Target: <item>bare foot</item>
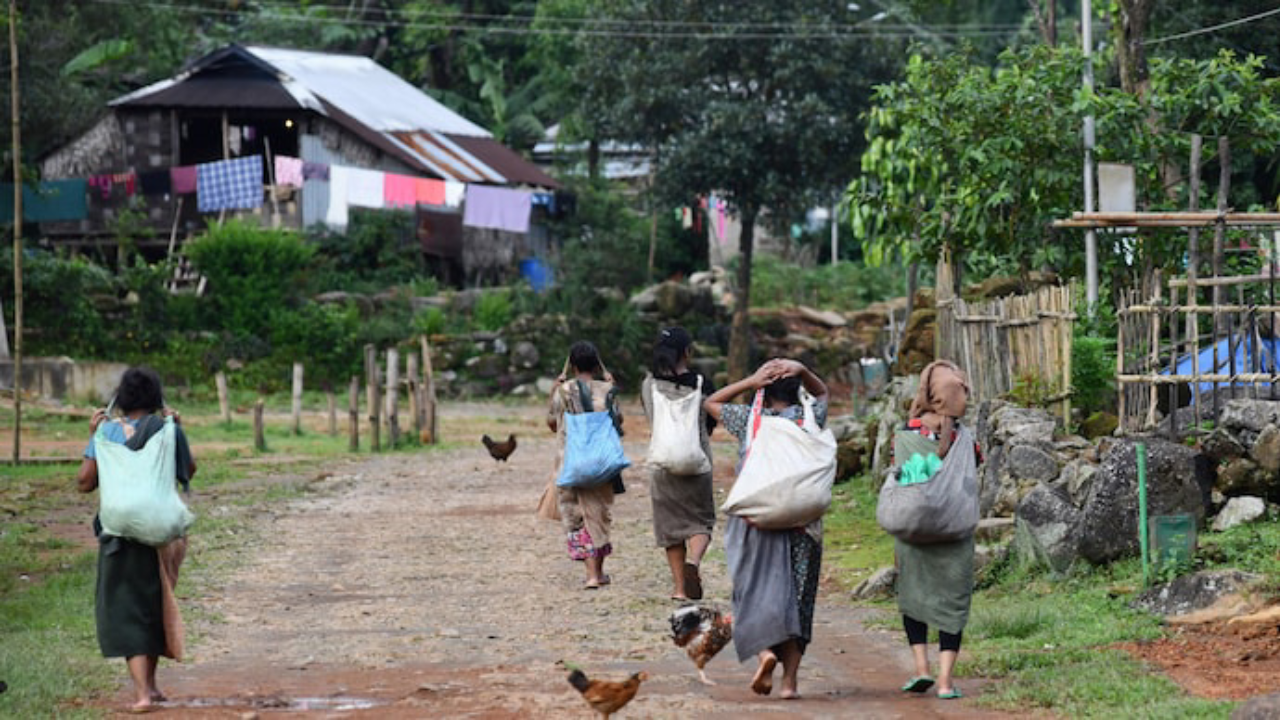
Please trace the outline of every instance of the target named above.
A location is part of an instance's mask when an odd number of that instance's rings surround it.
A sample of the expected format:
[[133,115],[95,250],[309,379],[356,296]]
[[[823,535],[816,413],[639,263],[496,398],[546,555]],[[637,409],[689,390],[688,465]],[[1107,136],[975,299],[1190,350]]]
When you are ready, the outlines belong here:
[[717,684],[706,675],[703,669],[699,668],[699,672],[700,682],[706,685],[710,686],[714,686]]
[[150,698],[136,702],[127,708],[127,712],[131,714],[143,714],[151,712],[156,709]]
[[776,656],[772,653],[768,653],[761,660],[758,668],[753,678],[751,685],[752,690],[757,694],[764,695],[769,695],[772,690],[772,674],[778,662]]
[[785,689],[780,693],[780,697],[785,700],[798,700],[803,698],[798,691],[794,689]]
[[150,692],[150,700],[153,702],[162,703],[168,701],[168,699],[162,692],[157,689],[155,689]]

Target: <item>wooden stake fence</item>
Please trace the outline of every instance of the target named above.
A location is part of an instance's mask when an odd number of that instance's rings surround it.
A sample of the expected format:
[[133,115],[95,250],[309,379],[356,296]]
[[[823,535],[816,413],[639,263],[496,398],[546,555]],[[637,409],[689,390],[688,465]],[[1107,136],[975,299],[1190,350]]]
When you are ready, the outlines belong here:
[[1005,396],[1020,383],[1038,383],[1042,401],[1055,404],[1064,422],[1070,419],[1072,329],[1076,316],[1073,310],[1073,295],[1070,287],[1047,287],[1032,294],[970,304],[958,297],[952,297],[938,303],[938,357],[952,360],[968,374],[973,394],[972,402]]

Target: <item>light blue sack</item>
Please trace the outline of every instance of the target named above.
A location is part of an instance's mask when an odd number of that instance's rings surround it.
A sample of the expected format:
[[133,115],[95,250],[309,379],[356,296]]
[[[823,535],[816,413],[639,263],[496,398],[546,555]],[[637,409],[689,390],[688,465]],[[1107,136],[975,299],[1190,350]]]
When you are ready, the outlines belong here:
[[566,412],[563,416],[565,436],[564,461],[555,485],[562,487],[591,487],[608,481],[631,464],[624,452],[620,437],[607,410],[592,412],[590,394],[579,380],[579,386],[584,412],[575,414]]
[[194,520],[194,516],[179,497],[176,485],[176,428],[172,418],[166,418],[163,429],[150,438],[142,448],[136,451],[106,438],[106,423],[101,423],[94,439],[98,474],[100,503],[99,518],[105,534],[126,538],[152,546],[162,545],[184,535]]

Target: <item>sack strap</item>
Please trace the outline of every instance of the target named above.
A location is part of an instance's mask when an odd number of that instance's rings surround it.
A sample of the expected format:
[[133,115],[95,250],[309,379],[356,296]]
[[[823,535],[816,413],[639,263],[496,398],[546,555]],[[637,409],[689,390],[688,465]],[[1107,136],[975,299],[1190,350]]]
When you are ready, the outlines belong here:
[[764,389],[759,389],[756,393],[750,411],[750,428],[747,437],[746,446],[744,450],[743,457],[744,461],[750,450],[752,444],[761,424],[762,409],[764,394]]

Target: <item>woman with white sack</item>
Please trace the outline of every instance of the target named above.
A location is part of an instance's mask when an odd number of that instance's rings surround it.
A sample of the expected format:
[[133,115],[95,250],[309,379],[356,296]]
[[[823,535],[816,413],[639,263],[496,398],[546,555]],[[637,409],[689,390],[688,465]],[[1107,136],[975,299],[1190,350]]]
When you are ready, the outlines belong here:
[[76,478],[81,493],[99,489],[100,511],[93,523],[99,546],[95,600],[95,617],[100,648],[104,657],[125,657],[135,690],[135,702],[128,708],[133,712],[145,712],[166,699],[155,683],[159,655],[181,660],[184,632],[174,593],[178,571],[186,552],[186,530],[193,518],[177,494],[177,483],[186,489],[197,468],[176,412],[165,408],[158,374],[148,368],[130,368],[123,374],[113,402],[124,417],[110,418],[111,408],[96,410],[90,422],[93,435]]
[[[776,358],[765,363],[752,375],[715,392],[704,403],[706,410],[740,441],[739,477],[724,507],[729,514],[726,529],[726,549],[733,587],[734,641],[740,663],[755,656],[758,664],[751,686],[758,695],[771,693],[773,671],[780,661],[783,667],[781,698],[798,699],[798,669],[806,646],[810,642],[822,552],[822,515],[830,501],[830,490],[835,468],[835,443],[825,428],[827,411],[827,388],[824,382],[800,362]],[[768,492],[741,498],[743,487],[769,484],[758,472],[785,477],[790,466],[805,466],[805,477],[785,480],[798,487],[770,487]],[[752,406],[726,403],[741,393],[756,392]],[[817,484],[817,494],[802,498],[791,491]]]
[[703,410],[703,398],[716,390],[711,381],[688,367],[693,348],[690,334],[680,326],[662,329],[654,348],[651,373],[642,383],[641,398],[645,413],[653,429],[648,460],[654,533],[657,546],[664,549],[673,581],[672,599],[680,601],[702,599],[700,563],[709,545],[715,521],[715,511],[712,487],[712,463],[709,436],[717,422]]
[[[964,481],[955,485],[957,494],[945,502],[951,514],[946,520],[949,525],[964,517],[961,529],[921,541],[910,541],[895,536],[896,593],[905,631],[913,656],[916,674],[901,687],[904,692],[924,693],[936,684],[929,672],[927,638],[929,626],[936,627],[939,635],[939,666],[936,694],[939,699],[958,699],[963,695],[951,680],[968,617],[974,582],[974,540],[972,531],[977,522],[976,450],[970,432],[959,424],[966,411],[969,388],[963,371],[951,362],[939,359],[922,370],[918,392],[910,408],[905,426],[895,431],[894,467],[902,477],[932,449],[940,461],[917,473],[928,476],[920,478],[890,477],[889,483],[927,482],[931,485],[962,477]],[[964,535],[952,540],[951,535]]]

